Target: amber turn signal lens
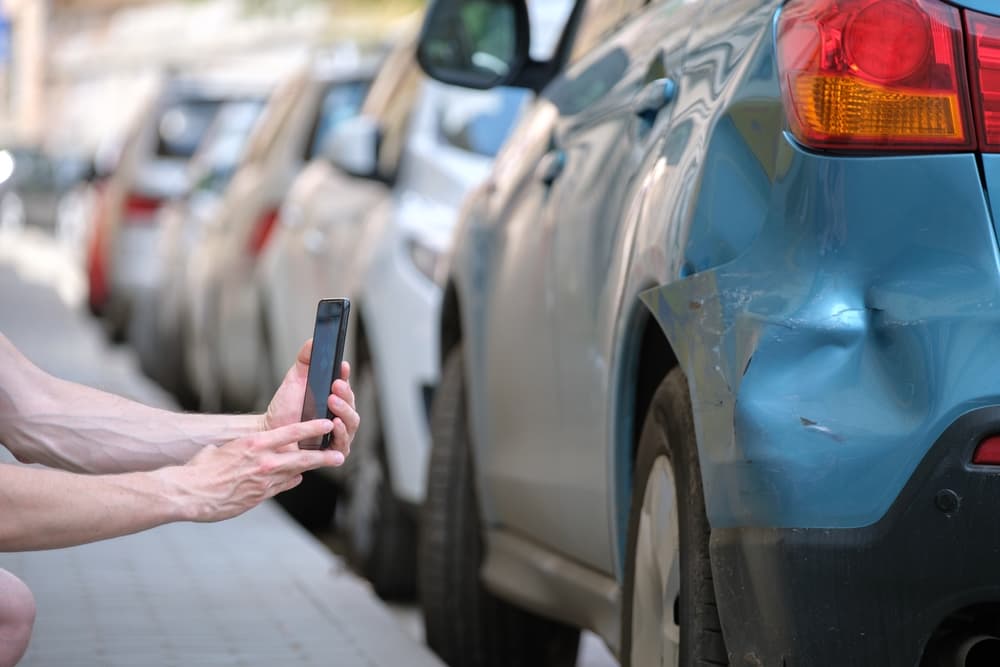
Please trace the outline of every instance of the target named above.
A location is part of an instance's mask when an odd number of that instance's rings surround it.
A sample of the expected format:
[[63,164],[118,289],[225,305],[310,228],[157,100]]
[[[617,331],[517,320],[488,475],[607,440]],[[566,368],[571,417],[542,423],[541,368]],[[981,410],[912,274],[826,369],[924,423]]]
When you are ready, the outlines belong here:
[[853,139],[877,140],[883,138],[922,140],[926,139],[964,141],[964,134],[960,102],[956,94],[900,92],[884,86],[845,76],[822,76],[811,74],[800,74],[795,81],[795,94],[799,108],[798,120],[803,123],[803,136],[849,137]]

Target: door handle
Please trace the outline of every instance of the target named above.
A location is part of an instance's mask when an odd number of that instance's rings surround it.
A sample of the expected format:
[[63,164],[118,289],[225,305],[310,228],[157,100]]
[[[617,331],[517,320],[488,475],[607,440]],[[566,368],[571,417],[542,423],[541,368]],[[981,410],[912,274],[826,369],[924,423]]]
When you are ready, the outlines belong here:
[[546,153],[541,159],[536,169],[536,173],[538,177],[546,186],[550,186],[561,174],[565,168],[566,160],[565,152],[560,148],[553,148]]
[[640,91],[635,100],[633,108],[636,115],[650,122],[654,120],[657,114],[674,100],[677,90],[677,86],[674,80],[668,77],[656,79],[650,82]]

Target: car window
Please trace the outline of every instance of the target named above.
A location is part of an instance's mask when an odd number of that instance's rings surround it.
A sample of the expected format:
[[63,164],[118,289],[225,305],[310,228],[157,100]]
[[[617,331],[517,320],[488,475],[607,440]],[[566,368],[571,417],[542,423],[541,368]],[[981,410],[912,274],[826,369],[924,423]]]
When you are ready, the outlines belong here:
[[258,119],[264,106],[264,99],[245,99],[247,100],[229,101],[223,104],[192,161],[192,175],[200,188],[217,192],[221,192],[229,181],[245,149],[252,130]]
[[306,159],[310,160],[321,151],[332,130],[344,121],[357,115],[362,105],[369,87],[369,82],[364,80],[356,80],[336,83],[330,86],[325,93],[321,102],[316,121],[308,146]]
[[161,112],[157,124],[157,140],[156,155],[160,157],[177,158],[190,158],[195,152],[219,107],[219,100],[186,100],[166,105]]
[[447,88],[437,99],[435,106],[435,122],[436,134],[443,143],[465,151],[488,157],[494,157],[509,134],[530,94],[527,90],[511,88],[499,88],[487,91]]

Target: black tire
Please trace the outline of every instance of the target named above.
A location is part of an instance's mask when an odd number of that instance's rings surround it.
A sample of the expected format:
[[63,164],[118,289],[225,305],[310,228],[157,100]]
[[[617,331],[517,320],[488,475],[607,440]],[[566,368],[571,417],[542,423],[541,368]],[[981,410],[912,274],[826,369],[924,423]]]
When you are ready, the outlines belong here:
[[515,667],[531,665],[568,666],[575,664],[580,630],[535,615],[499,599],[485,589],[479,575],[483,554],[483,546],[464,388],[463,352],[460,344],[448,355],[432,412],[432,445],[427,494],[420,527],[418,582],[427,643],[451,667]]
[[635,584],[635,556],[639,522],[648,479],[655,461],[663,455],[669,460],[675,480],[678,516],[681,585],[678,604],[680,627],[680,667],[716,667],[730,665],[718,613],[709,550],[710,530],[705,510],[704,497],[688,385],[682,370],[676,367],[667,376],[656,391],[643,424],[635,467],[628,530],[628,544],[622,612],[621,664],[625,667],[631,666],[632,634],[632,601]]
[[[354,567],[370,581],[376,594],[384,600],[412,601],[416,594],[416,559],[417,529],[415,517],[397,497],[393,491],[386,454],[377,389],[371,364],[366,362],[359,370],[356,385],[358,397],[367,390],[374,393],[362,429],[374,429],[356,442],[352,455],[360,461],[364,456],[364,466],[374,466],[374,470],[352,470],[340,508],[347,515],[337,524],[345,528],[349,556]],[[359,446],[373,448],[370,452],[356,451]],[[361,520],[367,525],[357,526]]]
[[308,471],[303,474],[303,480],[298,486],[277,495],[274,500],[297,522],[307,530],[313,533],[324,533],[329,531],[332,525],[337,502],[337,489],[333,481],[319,471]]

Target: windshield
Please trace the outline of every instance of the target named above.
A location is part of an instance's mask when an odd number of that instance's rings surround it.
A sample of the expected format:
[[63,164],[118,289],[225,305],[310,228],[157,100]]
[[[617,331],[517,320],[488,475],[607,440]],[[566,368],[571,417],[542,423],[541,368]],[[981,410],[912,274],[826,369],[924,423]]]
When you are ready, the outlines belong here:
[[495,157],[517,120],[523,107],[531,94],[528,90],[516,88],[498,88],[486,91],[478,91],[442,86],[435,97],[435,123],[437,135],[442,142],[462,150],[486,157]]

